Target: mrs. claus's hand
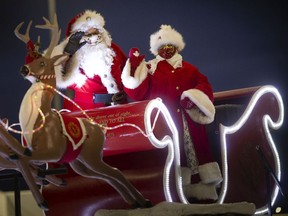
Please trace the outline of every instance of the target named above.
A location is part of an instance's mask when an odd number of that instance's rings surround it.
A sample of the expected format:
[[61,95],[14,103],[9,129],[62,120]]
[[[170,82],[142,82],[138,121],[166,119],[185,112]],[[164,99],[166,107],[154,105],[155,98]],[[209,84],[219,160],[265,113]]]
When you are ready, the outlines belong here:
[[129,52],[129,56],[131,67],[132,68],[137,68],[143,60],[145,57],[145,55],[140,55],[140,50],[137,48],[131,48]]
[[180,101],[180,105],[185,109],[188,109],[189,110],[195,107],[196,105],[187,97],[186,97]]

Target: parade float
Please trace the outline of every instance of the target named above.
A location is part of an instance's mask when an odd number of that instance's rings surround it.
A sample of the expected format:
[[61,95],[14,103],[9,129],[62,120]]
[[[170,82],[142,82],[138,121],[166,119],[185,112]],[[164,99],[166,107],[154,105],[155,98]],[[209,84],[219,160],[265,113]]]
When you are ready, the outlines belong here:
[[[238,214],[248,215],[268,213],[279,194],[281,175],[281,165],[276,146],[273,140],[273,131],[281,127],[284,117],[284,110],[281,96],[276,88],[270,85],[240,89],[214,93],[216,114],[214,121],[205,126],[216,158],[221,166],[223,181],[218,191],[220,197],[214,202],[198,203],[186,197],[183,189],[180,162],[182,156],[179,147],[178,131],[167,108],[160,98],[88,110],[84,110],[71,100],[67,98],[78,110],[73,112],[52,110],[51,102],[55,94],[64,95],[56,89],[56,81],[54,66],[66,60],[68,56],[62,55],[51,58],[51,51],[60,38],[57,22],[51,23],[46,19],[46,24],[37,27],[52,30],[52,37],[50,46],[45,53],[22,67],[21,73],[33,83],[25,95],[20,110],[20,119],[21,131],[15,129],[3,120],[0,127],[1,153],[1,168],[14,169],[21,173],[40,208],[44,210],[44,215],[125,215],[124,209],[136,208],[138,212],[142,210],[151,216],[154,208],[157,214],[158,208],[168,212],[177,209],[175,214],[186,211],[185,215]],[[22,143],[13,137],[13,133],[19,133],[23,136]],[[65,167],[66,174],[54,175],[59,168]],[[18,33],[18,37],[27,42],[25,36]],[[51,183],[44,186],[42,180]],[[27,110],[32,110],[31,115],[27,115]],[[46,169],[42,168],[46,163]],[[38,185],[42,185],[40,191]]]

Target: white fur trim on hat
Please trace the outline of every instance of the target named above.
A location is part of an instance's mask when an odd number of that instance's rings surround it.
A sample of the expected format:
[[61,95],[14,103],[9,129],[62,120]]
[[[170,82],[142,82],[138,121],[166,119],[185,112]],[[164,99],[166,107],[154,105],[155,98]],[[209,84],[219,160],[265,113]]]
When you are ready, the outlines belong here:
[[155,55],[159,54],[158,53],[158,47],[159,49],[162,45],[171,44],[177,47],[178,51],[182,51],[185,46],[185,44],[184,42],[181,34],[174,29],[169,25],[161,25],[160,30],[156,32],[150,36],[150,51]]
[[82,15],[78,17],[72,25],[71,28],[71,32],[81,31],[85,31],[84,32],[91,28],[95,28],[99,30],[101,33],[101,31],[104,27],[105,23],[105,21],[101,14],[100,14],[95,11],[90,10],[86,10]]
[[121,77],[123,85],[127,88],[130,89],[134,89],[140,86],[140,85],[146,78],[148,73],[148,69],[144,60],[144,58],[142,61],[135,71],[135,72],[134,76],[131,76],[131,64],[129,58],[126,62],[125,66],[123,69]]
[[[207,95],[203,92],[197,89],[190,89],[188,90],[183,92],[181,96],[181,100],[182,100],[186,97],[188,97],[197,107],[198,108],[193,108],[189,110],[185,110],[193,121],[194,121],[201,124],[208,124],[214,121],[215,112],[215,108],[212,102]],[[198,111],[200,110],[201,112]]]

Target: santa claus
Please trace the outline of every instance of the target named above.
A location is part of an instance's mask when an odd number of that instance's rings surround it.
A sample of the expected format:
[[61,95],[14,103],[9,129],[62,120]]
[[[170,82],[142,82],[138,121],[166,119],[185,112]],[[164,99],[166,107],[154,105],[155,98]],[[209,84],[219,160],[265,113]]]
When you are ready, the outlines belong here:
[[214,119],[215,109],[213,103],[213,94],[211,86],[207,78],[194,66],[184,61],[179,53],[185,46],[182,35],[169,25],[162,25],[159,30],[150,36],[150,51],[157,57],[147,62],[144,60],[145,56],[140,54],[138,48],[132,48],[129,54],[129,58],[122,73],[122,81],[124,86],[124,90],[128,96],[135,100],[154,99],[152,98],[160,97],[168,108],[173,119],[179,131],[182,155],[186,156],[182,161],[182,176],[185,194],[190,198],[216,200],[218,197],[216,189],[217,185],[222,181],[222,176],[217,162],[215,162],[209,145],[204,125],[211,123]]
[[[65,65],[58,66],[56,69],[57,87],[64,89],[72,89],[74,92],[74,101],[83,109],[88,109],[108,105],[114,102],[123,103],[125,100],[122,93],[123,86],[121,80],[121,73],[127,59],[125,55],[122,51],[116,44],[112,42],[112,38],[108,32],[104,27],[105,23],[104,19],[98,12],[87,10],[79,14],[70,21],[66,32],[66,39],[59,44],[54,50],[52,55],[55,55],[65,53],[69,54],[70,58]],[[66,101],[64,107],[74,111],[77,108]]]

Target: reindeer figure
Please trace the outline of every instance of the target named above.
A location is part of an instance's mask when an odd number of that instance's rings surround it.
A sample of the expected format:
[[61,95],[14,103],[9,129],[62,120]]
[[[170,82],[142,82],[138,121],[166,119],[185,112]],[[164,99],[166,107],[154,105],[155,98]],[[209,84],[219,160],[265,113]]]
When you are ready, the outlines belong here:
[[[20,155],[17,155],[16,152],[7,146],[12,144],[10,143],[14,143],[14,147],[16,145],[21,146],[18,142],[18,140],[9,134],[7,130],[8,122],[9,121],[5,119],[3,120],[0,119],[0,171],[7,169],[11,170],[15,170],[19,172],[21,172],[21,170],[19,170],[20,165],[18,164],[22,164],[21,167],[26,166],[28,166],[27,157],[24,157]],[[41,185],[45,185],[48,181],[49,182],[57,186],[62,186],[66,185],[66,181],[55,176],[50,176],[52,175],[47,176],[43,175],[43,170],[39,168],[40,167],[36,164],[31,164],[30,162],[29,167],[32,173],[33,177],[37,184]]]
[[[31,163],[64,162],[69,163],[73,170],[80,175],[87,177],[101,179],[107,182],[117,190],[128,204],[139,207],[147,207],[151,205],[149,200],[146,200],[126,179],[119,170],[108,165],[102,160],[102,153],[105,137],[101,128],[96,124],[87,119],[80,119],[76,118],[68,119],[67,128],[65,128],[63,121],[64,117],[57,112],[51,109],[51,103],[55,94],[56,82],[54,67],[66,61],[68,57],[65,54],[51,57],[51,53],[58,42],[60,37],[60,32],[55,15],[53,24],[44,18],[45,24],[36,26],[37,28],[48,29],[52,31],[52,37],[49,47],[44,55],[39,55],[31,62],[23,66],[20,73],[26,78],[32,82],[32,85],[23,98],[19,114],[19,119],[26,147],[31,150],[32,154],[27,160]],[[27,182],[39,206],[45,210],[49,209],[34,182],[30,170],[26,165],[20,164],[20,168],[24,177]],[[16,26],[15,33],[17,37],[26,43],[29,41],[29,33],[30,23],[27,29],[25,35],[18,33],[23,23]],[[19,143],[8,143],[6,144],[19,153],[24,152],[25,148],[19,150]],[[72,140],[73,137],[78,138],[77,141]]]

